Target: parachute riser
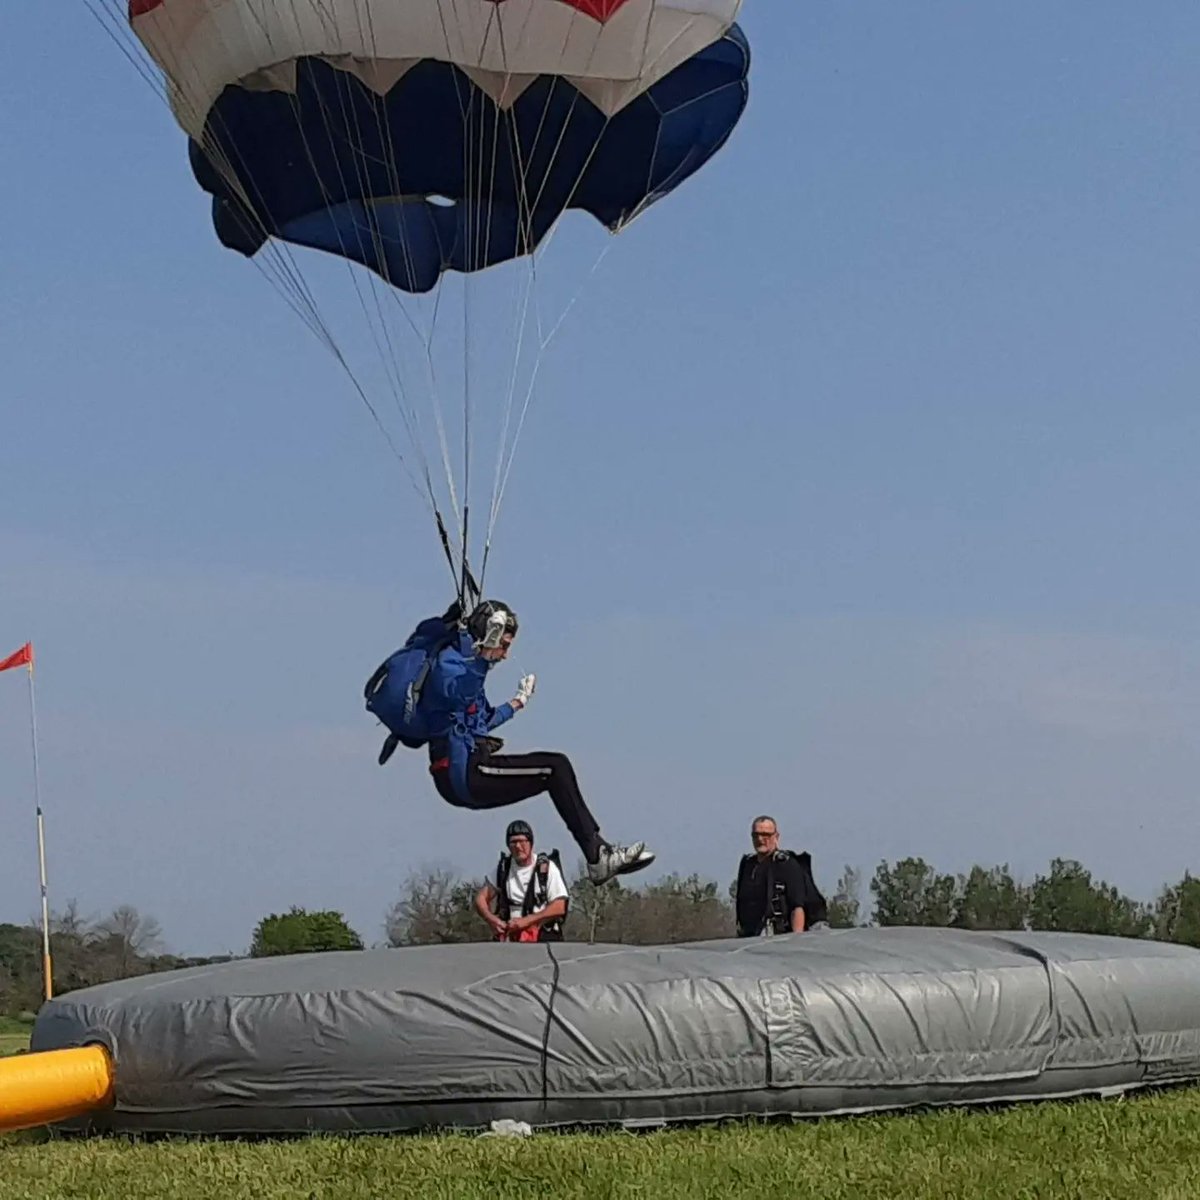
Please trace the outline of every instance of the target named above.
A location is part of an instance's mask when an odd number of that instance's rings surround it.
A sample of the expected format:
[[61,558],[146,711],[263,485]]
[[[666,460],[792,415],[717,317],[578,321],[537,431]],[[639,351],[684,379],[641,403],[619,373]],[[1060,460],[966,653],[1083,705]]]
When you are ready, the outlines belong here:
[[456,564],[447,529],[442,515],[439,509],[435,509],[435,517],[441,544],[457,588],[457,598],[460,610],[466,612],[479,602],[482,593],[479,585],[470,569],[466,549],[469,524],[469,506],[464,505],[463,549],[460,563]]

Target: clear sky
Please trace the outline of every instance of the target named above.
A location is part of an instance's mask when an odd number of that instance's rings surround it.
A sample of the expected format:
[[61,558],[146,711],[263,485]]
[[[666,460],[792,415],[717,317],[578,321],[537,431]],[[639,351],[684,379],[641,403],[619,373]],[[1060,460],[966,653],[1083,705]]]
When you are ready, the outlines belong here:
[[[503,508],[487,580],[523,619],[519,653],[492,678],[496,702],[534,669],[539,692],[506,733],[510,748],[566,748],[611,839],[648,838],[662,870],[731,878],[757,812],[775,813],[787,844],[810,849],[827,892],[843,867],[920,853],[945,871],[1004,861],[1028,878],[1056,855],[1072,856],[1138,897],[1200,865],[1197,808],[1200,624],[1198,619],[1200,187],[1200,9],[1192,3],[747,0],[743,24],[755,51],[749,111],[727,148],[700,173],[616,240],[580,219],[564,225],[552,249],[563,277],[587,283],[545,358]],[[479,876],[493,865],[507,819],[526,815],[544,844],[570,848],[547,800],[483,816],[450,809],[430,790],[419,753],[375,766],[382,731],[361,709],[362,681],[419,617],[446,604],[446,574],[427,516],[347,378],[251,264],[217,244],[177,126],[82,5],[10,4],[0,45],[0,355],[0,656],[33,638],[52,904],[74,896],[89,914],[129,902],[160,919],[169,948],[182,953],[244,951],[258,918],[293,904],[340,909],[371,943],[409,868],[440,861]],[[25,678],[0,675],[0,920],[27,920],[38,908]],[[390,403],[343,268],[299,258],[360,361],[371,397]],[[482,281],[470,328],[477,348],[509,346],[510,293],[519,272]],[[502,411],[504,390],[480,357],[477,409]],[[485,503],[496,442],[478,439]]]

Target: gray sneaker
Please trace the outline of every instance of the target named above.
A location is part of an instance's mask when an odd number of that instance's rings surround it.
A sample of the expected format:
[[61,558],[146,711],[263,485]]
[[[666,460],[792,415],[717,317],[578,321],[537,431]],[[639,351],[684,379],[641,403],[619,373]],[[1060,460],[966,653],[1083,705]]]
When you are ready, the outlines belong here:
[[654,862],[656,856],[646,848],[644,842],[638,842],[628,847],[604,845],[601,849],[599,859],[596,863],[588,865],[588,877],[594,885],[603,884],[617,875],[631,873],[642,869]]

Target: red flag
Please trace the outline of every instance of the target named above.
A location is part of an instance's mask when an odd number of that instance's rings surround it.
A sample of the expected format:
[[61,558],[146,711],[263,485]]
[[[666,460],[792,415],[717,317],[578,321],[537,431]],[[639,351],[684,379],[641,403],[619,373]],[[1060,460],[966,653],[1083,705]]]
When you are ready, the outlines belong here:
[[33,664],[34,658],[32,643],[27,642],[24,646],[8,657],[0,661],[0,672],[21,666]]

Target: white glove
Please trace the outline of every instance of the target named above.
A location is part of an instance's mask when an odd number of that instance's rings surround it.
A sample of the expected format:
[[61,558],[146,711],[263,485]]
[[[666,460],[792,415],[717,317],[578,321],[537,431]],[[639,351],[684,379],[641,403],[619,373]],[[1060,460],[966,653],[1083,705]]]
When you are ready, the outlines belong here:
[[535,691],[536,683],[536,676],[531,673],[522,677],[519,682],[516,694],[512,702],[515,708],[523,708]]

